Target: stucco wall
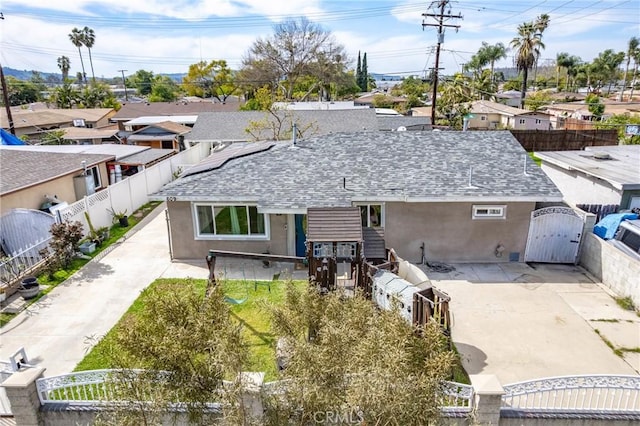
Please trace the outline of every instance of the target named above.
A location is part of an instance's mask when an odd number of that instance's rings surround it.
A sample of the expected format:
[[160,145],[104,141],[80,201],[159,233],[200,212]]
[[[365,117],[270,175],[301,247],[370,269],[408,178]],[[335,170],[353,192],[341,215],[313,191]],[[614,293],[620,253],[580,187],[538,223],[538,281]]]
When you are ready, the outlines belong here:
[[[73,177],[80,174],[80,171],[37,185],[5,195],[0,198],[0,213],[3,213],[13,208],[18,208],[39,209],[45,201],[44,195],[56,195],[57,198],[70,204],[78,200],[75,193]],[[102,186],[105,187],[109,185],[109,179],[105,162],[98,165],[100,172]]]
[[640,306],[640,284],[638,280],[640,276],[640,261],[631,257],[604,240],[591,233],[587,233],[584,237],[580,259],[580,264],[614,292],[621,297],[631,296],[635,306]]
[[[535,202],[507,204],[506,219],[472,219],[472,203],[387,203],[385,209],[385,238],[387,247],[393,247],[401,257],[412,262],[417,262],[421,260],[420,246],[424,241],[427,260],[446,262],[509,262],[509,253],[514,252],[520,253],[519,260],[523,261],[529,227],[530,215],[535,208]],[[499,243],[505,248],[502,257],[495,257],[495,250]],[[484,205],[497,203],[481,203]]]
[[272,254],[287,255],[287,244],[286,215],[269,215],[270,221],[270,240],[243,241],[223,240],[194,240],[194,229],[193,216],[190,202],[168,202],[167,206],[171,224],[171,236],[173,257],[177,259],[203,259],[207,254],[208,250],[214,249],[219,250],[240,251],[258,253],[263,253],[267,251]]
[[591,179],[582,173],[575,171],[569,171],[543,161],[541,166],[543,170],[556,185],[562,193],[566,202],[570,204],[620,204],[621,200],[621,192],[606,182],[601,180]]

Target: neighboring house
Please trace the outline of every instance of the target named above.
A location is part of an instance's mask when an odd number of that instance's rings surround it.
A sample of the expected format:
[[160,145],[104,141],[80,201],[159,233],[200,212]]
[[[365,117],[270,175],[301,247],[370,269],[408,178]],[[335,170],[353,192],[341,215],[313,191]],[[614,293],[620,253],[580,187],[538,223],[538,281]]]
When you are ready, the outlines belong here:
[[[25,136],[30,139],[40,139],[42,135],[48,131],[71,127],[86,128],[101,128],[109,125],[109,119],[116,112],[111,108],[94,108],[92,109],[67,109],[25,110],[11,113],[12,115],[16,136],[21,137]],[[9,126],[6,111],[2,110],[0,117],[3,128],[8,129]]]
[[64,139],[68,140],[80,145],[92,145],[107,144],[122,143],[122,140],[118,136],[118,131],[117,126],[113,125],[97,128],[67,127],[62,129],[64,132]]
[[171,116],[167,115],[163,116],[143,116],[123,123],[124,131],[133,132],[146,126],[168,121],[186,126],[192,128],[196,121],[199,115],[195,115],[181,115]]
[[498,93],[493,95],[496,99],[498,103],[517,108],[519,108],[521,104],[521,92],[517,90],[511,90]]
[[431,121],[429,117],[415,116],[378,116],[378,129],[382,131],[428,131],[432,130]]
[[[570,119],[585,121],[589,123],[598,119],[593,113],[589,111],[588,106],[584,101],[552,104],[545,107],[544,111],[551,115],[552,125],[557,129],[570,128],[590,128],[585,126],[580,126],[575,122]],[[626,102],[619,102],[607,100],[601,100],[605,107],[604,112],[600,119],[606,119],[614,115],[626,114],[635,115],[640,115],[640,103]]]
[[406,104],[407,100],[405,97],[399,96],[394,96],[389,94],[385,92],[378,92],[374,91],[360,96],[354,100],[354,106],[361,106],[374,107],[375,99],[383,100],[387,104],[398,105],[402,105]]
[[309,101],[307,102],[274,102],[272,106],[274,109],[293,110],[299,111],[300,110],[340,110],[369,108],[369,106],[365,105],[356,106],[354,101]]
[[575,205],[580,204],[603,205],[619,205],[621,209],[640,208],[640,145],[625,145],[621,146],[606,146],[586,147],[584,151],[556,151],[536,152],[535,155],[542,160],[541,167],[562,192],[566,202]]
[[191,131],[191,128],[171,121],[166,121],[146,126],[132,133],[126,137],[127,143],[161,149],[180,150],[184,148],[181,142],[185,135]]
[[498,103],[484,100],[479,100],[471,103],[469,110],[471,116],[468,120],[468,130],[494,130],[498,129],[531,130],[549,130],[551,127],[550,116],[545,113],[526,110],[512,107]]
[[296,122],[298,137],[305,138],[339,132],[356,132],[377,131],[379,126],[375,111],[369,108],[349,110],[326,110],[276,111],[278,120],[267,111],[245,111],[204,113],[200,115],[191,132],[184,137],[187,144],[202,142],[219,143],[274,139],[274,129],[279,129],[280,136],[291,133],[292,125]]
[[172,253],[175,258],[203,258],[209,249],[302,256],[305,252],[305,216],[310,207],[360,207],[363,227],[377,229],[378,233],[363,233],[383,235],[387,246],[395,249],[400,256],[411,261],[478,262],[523,261],[531,214],[538,202],[561,202],[562,195],[548,177],[536,166],[510,132],[376,132],[330,134],[297,141],[238,143],[219,150],[150,197],[168,202]]
[[30,150],[1,147],[0,152],[0,164],[2,171],[0,182],[0,212],[5,212],[14,208],[41,209],[47,201],[46,196],[55,197],[59,200],[70,204],[107,186],[109,181],[107,162],[115,160],[115,155],[105,154],[65,153]]
[[156,149],[144,146],[104,143],[106,144],[86,145],[31,145],[15,147],[7,147],[3,149],[22,150],[32,152],[41,152],[71,154],[93,154],[112,155],[114,159],[107,162],[108,178],[103,186],[119,181],[124,177],[130,176],[167,158],[176,154],[176,150]]
[[198,115],[205,112],[224,111],[238,111],[242,103],[235,98],[229,100],[224,104],[217,101],[197,102],[187,102],[183,101],[173,102],[152,102],[124,103],[119,111],[111,118],[111,122],[118,124],[119,130],[124,131],[126,130],[124,123],[143,117],[165,117],[165,122],[167,116],[189,116]]

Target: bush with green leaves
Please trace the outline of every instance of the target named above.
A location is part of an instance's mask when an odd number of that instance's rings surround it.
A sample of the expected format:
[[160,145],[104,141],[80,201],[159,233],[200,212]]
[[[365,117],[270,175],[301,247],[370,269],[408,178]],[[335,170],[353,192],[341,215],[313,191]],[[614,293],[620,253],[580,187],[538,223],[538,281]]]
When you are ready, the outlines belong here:
[[51,278],[57,270],[69,267],[77,251],[80,242],[84,237],[83,225],[80,221],[67,222],[57,223],[52,225],[50,231],[52,238],[49,247],[41,250],[40,255],[46,259],[44,268]]

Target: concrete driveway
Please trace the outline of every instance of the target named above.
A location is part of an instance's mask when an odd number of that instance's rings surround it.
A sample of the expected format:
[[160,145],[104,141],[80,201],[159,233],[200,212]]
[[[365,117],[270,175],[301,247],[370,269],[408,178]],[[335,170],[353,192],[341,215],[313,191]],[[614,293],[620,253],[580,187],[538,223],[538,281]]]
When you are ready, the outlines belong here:
[[[640,354],[622,349],[640,349],[640,318],[635,313],[623,310],[600,284],[595,283],[581,268],[567,265],[553,265],[508,263],[510,264],[452,265],[455,269],[450,272],[434,272],[426,269],[434,286],[448,293],[452,299],[453,324],[452,335],[455,344],[462,357],[465,368],[469,374],[495,374],[503,384],[544,377],[580,374],[638,374],[640,370]],[[624,356],[617,356],[605,340]]]

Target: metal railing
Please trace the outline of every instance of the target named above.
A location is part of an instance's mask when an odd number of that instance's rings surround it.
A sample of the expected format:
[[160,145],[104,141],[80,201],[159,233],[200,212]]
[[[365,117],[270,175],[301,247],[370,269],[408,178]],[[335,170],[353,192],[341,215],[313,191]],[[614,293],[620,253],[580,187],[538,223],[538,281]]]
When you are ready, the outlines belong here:
[[553,377],[516,383],[504,386],[505,393],[502,398],[501,410],[507,414],[515,414],[520,413],[564,416],[571,415],[587,415],[610,416],[632,414],[640,416],[640,376],[610,375],[579,375],[571,376]]
[[43,249],[48,247],[52,237],[46,239],[17,253],[12,253],[11,257],[3,257],[0,261],[0,283],[6,285],[10,285],[28,274],[45,259],[40,252]]
[[460,414],[466,414],[471,412],[474,407],[474,391],[472,386],[456,382],[447,381],[442,384],[442,391],[443,399],[441,403],[441,409],[445,415]]

